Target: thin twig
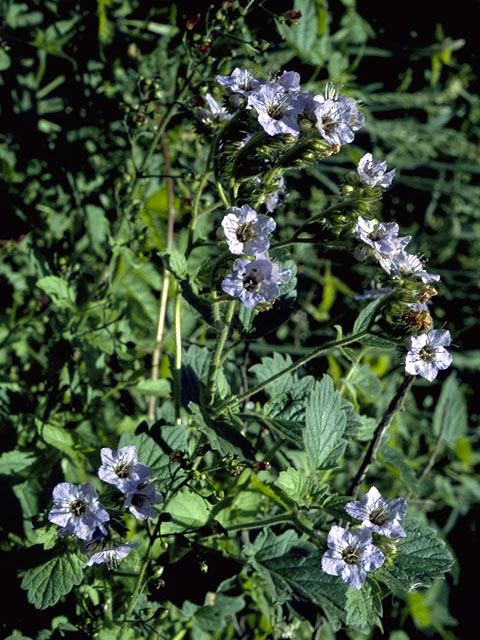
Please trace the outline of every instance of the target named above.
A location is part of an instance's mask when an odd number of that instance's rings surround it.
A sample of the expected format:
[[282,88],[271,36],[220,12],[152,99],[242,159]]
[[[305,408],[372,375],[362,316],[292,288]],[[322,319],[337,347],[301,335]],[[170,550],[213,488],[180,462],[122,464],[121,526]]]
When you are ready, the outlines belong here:
[[[164,331],[170,279],[170,273],[164,268],[162,289],[159,306],[159,310],[156,337],[152,358],[152,371],[151,378],[153,382],[158,379],[159,369]],[[167,241],[166,246],[167,250],[171,250],[173,246],[174,228],[175,217],[173,180],[170,175],[171,171],[167,136],[164,132],[161,136],[161,144],[167,178],[166,177],[167,195],[168,216],[167,229]],[[157,400],[156,396],[151,396],[149,400],[148,418],[153,420],[155,416]]]
[[403,408],[403,403],[406,395],[413,383],[415,376],[409,374],[405,379],[390,403],[382,419],[376,428],[369,446],[358,471],[352,483],[349,494],[356,498],[361,484],[366,474],[368,467],[374,460],[381,438],[383,434],[390,424],[395,414]]

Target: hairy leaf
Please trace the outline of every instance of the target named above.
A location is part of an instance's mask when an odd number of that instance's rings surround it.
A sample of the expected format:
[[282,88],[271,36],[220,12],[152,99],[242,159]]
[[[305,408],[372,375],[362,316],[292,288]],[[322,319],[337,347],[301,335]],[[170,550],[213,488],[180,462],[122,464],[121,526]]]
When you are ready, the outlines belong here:
[[70,592],[73,587],[79,584],[83,578],[83,569],[85,562],[77,554],[71,553],[65,553],[35,568],[28,570],[24,573],[21,585],[28,593],[28,601],[38,609],[44,609],[57,603],[62,597]]

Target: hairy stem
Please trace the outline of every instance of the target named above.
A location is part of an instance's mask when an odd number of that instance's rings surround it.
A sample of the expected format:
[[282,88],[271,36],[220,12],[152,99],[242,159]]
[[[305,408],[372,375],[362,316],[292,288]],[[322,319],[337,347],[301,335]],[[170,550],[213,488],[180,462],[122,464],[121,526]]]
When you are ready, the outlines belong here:
[[218,407],[215,413],[216,415],[238,404],[247,398],[257,393],[282,376],[286,374],[291,373],[311,360],[322,355],[325,355],[335,349],[357,341],[367,336],[371,333],[367,330],[350,336],[338,341],[327,343],[301,358],[273,376],[262,382],[236,397],[224,403]]
[[209,404],[213,403],[215,396],[217,378],[222,362],[222,354],[224,346],[228,336],[236,305],[236,300],[231,300],[228,305],[223,326],[218,337],[215,349],[210,365],[208,375],[208,390]]
[[175,353],[173,377],[174,395],[174,400],[175,420],[178,425],[181,421],[180,413],[181,387],[181,369],[182,355],[181,351],[182,347],[181,328],[181,304],[182,298],[180,284],[177,281],[175,290],[174,307],[174,321],[175,343]]
[[[170,280],[170,274],[167,269],[163,270],[162,290],[160,301],[155,344],[152,357],[152,368],[151,379],[154,381],[158,379],[159,368],[165,324],[166,313]],[[166,249],[171,250],[173,246],[174,228],[175,217],[173,180],[170,176],[171,170],[167,136],[163,133],[161,136],[161,143],[167,177],[166,181],[167,189],[168,216],[167,229],[167,238]],[[157,400],[156,396],[151,396],[149,400],[148,418],[153,420],[155,416]]]
[[382,435],[389,426],[395,414],[403,408],[404,400],[413,383],[415,376],[409,374],[405,379],[390,403],[383,417],[376,428],[369,446],[351,486],[349,493],[354,498],[357,496],[360,486],[367,472],[369,466],[374,460]]

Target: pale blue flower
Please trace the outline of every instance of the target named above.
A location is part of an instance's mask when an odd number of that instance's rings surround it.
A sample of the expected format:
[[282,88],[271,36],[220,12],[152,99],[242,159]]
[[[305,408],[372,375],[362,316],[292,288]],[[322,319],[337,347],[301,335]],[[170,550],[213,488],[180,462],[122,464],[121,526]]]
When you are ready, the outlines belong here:
[[239,298],[247,308],[252,308],[261,302],[271,302],[280,296],[279,285],[289,281],[292,272],[288,269],[281,269],[276,263],[272,263],[268,256],[264,255],[251,262],[244,258],[237,259],[233,266],[233,272],[222,281],[222,290],[231,296]]
[[248,96],[248,106],[255,109],[258,115],[258,121],[268,135],[289,134],[295,136],[299,135],[299,127],[295,116],[299,114],[303,109],[303,99],[294,93],[287,92],[284,88],[273,82],[269,82],[262,85]]
[[214,99],[208,92],[205,97],[209,108],[201,108],[197,113],[197,118],[204,124],[209,124],[220,123],[228,120],[232,117],[221,104]]
[[372,154],[366,153],[360,160],[357,169],[359,175],[363,183],[373,187],[377,186],[385,189],[389,187],[391,184],[395,175],[395,168],[386,174],[387,162],[378,162],[373,160]]
[[128,508],[135,517],[140,520],[145,520],[148,518],[154,518],[158,515],[157,511],[153,508],[153,504],[163,503],[164,499],[163,496],[160,492],[156,491],[154,485],[150,482],[146,482],[138,485],[136,491],[127,494],[124,507]]
[[110,520],[110,516],[98,499],[98,495],[92,483],[76,485],[66,482],[57,484],[53,491],[53,506],[48,515],[48,520],[63,528],[58,532],[62,535],[74,535],[83,540],[91,540],[94,534],[99,529],[106,534],[104,523]]
[[142,483],[151,475],[152,471],[149,467],[139,462],[135,446],[130,445],[124,447],[117,451],[106,448],[101,449],[102,466],[98,469],[98,475],[101,480],[115,486],[122,492],[126,494],[136,490],[138,484]]
[[336,526],[332,526],[327,539],[327,550],[322,557],[322,568],[325,573],[342,577],[343,581],[355,588],[360,589],[365,582],[366,574],[379,568],[384,563],[385,558],[382,552],[372,544],[372,535],[368,529],[349,530]]
[[270,243],[268,236],[272,233],[276,226],[275,220],[267,216],[259,214],[247,204],[239,208],[235,207],[230,209],[222,220],[222,224],[230,251],[234,254],[244,254],[252,256],[256,256],[267,251]]
[[406,537],[406,533],[400,524],[400,520],[406,515],[407,504],[405,498],[389,499],[385,501],[376,487],[372,486],[366,495],[360,501],[350,502],[345,505],[345,511],[353,518],[361,521],[362,526],[384,536],[392,538]]
[[282,86],[286,91],[297,92],[300,90],[300,74],[296,72],[292,71],[284,71],[278,79],[278,84]]
[[354,229],[355,235],[367,245],[372,248],[376,257],[390,256],[403,250],[409,242],[411,238],[410,236],[398,237],[399,227],[397,223],[382,223],[378,221],[365,218],[358,216]]
[[439,370],[444,370],[448,368],[452,362],[452,356],[444,347],[451,345],[451,336],[449,330],[432,330],[427,333],[416,336],[409,337],[409,350],[406,356],[405,367],[406,372],[412,375],[420,375],[430,381],[433,381],[437,376]]
[[82,546],[81,551],[89,557],[87,564],[87,566],[92,566],[95,564],[107,564],[110,568],[114,568],[129,554],[131,550],[137,546],[135,543],[116,543],[109,541],[99,540],[101,541],[91,541]]
[[404,251],[400,251],[392,255],[377,256],[381,265],[388,274],[393,278],[397,278],[414,277],[419,278],[426,284],[440,280],[439,274],[429,274],[426,270],[421,260],[416,255],[410,254]]
[[258,87],[261,83],[254,78],[248,71],[237,67],[233,71],[229,76],[216,75],[216,79],[218,83],[230,89],[234,93],[239,93],[247,97],[252,91]]

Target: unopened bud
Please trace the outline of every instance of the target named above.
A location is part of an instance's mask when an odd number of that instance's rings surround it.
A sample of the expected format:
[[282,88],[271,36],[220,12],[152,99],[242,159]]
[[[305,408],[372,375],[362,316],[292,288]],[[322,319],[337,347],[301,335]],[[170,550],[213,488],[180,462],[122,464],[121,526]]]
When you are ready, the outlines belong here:
[[246,102],[246,98],[242,95],[237,93],[233,93],[235,94],[230,95],[228,99],[229,104],[233,107],[238,108],[240,108],[244,106]]
[[200,45],[199,44],[198,51],[200,53],[206,53],[210,50],[212,45],[211,44],[210,42],[206,42]]
[[302,12],[298,10],[288,10],[284,15],[286,19],[290,21],[294,21],[300,19],[302,16]]
[[190,30],[194,29],[199,22],[201,18],[201,15],[202,14],[198,13],[193,16],[187,20],[186,25],[186,29]]
[[270,463],[266,461],[258,461],[252,464],[252,466],[255,471],[269,471],[271,467]]
[[301,119],[299,123],[299,127],[302,132],[307,132],[311,130],[313,126],[313,123],[309,120],[305,118]]

